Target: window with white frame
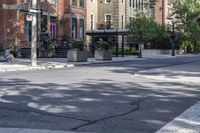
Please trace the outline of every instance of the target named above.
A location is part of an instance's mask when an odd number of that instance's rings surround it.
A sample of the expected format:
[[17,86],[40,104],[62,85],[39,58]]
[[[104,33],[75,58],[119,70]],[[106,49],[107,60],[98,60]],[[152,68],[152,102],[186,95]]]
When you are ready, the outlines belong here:
[[58,0],[51,0],[51,4],[52,4],[56,5],[57,1]]
[[84,19],[80,19],[79,21],[80,25],[79,29],[80,28],[79,32],[80,30],[80,40],[84,40],[84,34],[85,30],[84,25],[85,21],[84,23]]
[[111,3],[111,0],[105,0],[106,5],[107,4]]
[[122,14],[121,19],[121,28],[124,29],[124,16]]
[[94,15],[92,13],[90,16],[90,21],[91,25],[90,23],[90,29],[93,30],[94,30]]
[[110,25],[112,20],[111,15],[107,14],[105,16],[105,23]]
[[77,18],[72,18],[72,39],[75,40],[77,39]]
[[84,0],[79,0],[79,5],[80,7],[84,7]]
[[77,0],[72,0],[72,4],[73,6],[77,6]]

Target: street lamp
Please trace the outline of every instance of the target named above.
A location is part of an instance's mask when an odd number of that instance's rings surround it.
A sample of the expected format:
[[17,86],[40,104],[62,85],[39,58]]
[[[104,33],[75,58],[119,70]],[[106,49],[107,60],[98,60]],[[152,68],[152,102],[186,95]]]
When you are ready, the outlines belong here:
[[172,51],[171,56],[175,56],[175,36],[176,38],[175,29],[175,22],[173,18],[172,23],[172,30],[170,34],[172,41]]

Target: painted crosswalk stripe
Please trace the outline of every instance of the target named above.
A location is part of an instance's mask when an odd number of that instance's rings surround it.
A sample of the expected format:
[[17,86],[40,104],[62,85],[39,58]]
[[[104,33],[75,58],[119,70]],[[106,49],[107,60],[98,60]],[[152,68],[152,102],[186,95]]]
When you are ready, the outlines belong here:
[[180,115],[166,125],[155,133],[200,133],[200,102],[198,102],[198,103],[194,105],[188,109]]

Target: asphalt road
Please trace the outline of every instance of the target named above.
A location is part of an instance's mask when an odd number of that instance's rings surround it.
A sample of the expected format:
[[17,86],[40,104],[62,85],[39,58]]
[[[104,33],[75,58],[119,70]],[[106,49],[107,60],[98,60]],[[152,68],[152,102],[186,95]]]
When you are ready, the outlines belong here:
[[170,66],[177,66],[200,61],[199,55],[198,57],[185,57],[162,59],[148,59],[141,61],[113,63],[75,67],[73,68],[48,70],[44,71],[35,71],[0,73],[0,127],[30,128],[33,129],[47,129],[69,131],[109,133],[153,133],[158,130],[170,121],[200,100],[200,84],[192,84],[171,82],[167,82],[163,80],[147,79],[141,77],[135,76],[138,71]]

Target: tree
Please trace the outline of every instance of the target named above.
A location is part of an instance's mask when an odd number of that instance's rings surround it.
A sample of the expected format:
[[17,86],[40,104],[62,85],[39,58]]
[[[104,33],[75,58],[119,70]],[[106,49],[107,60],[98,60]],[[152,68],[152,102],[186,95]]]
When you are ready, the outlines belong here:
[[131,21],[128,25],[128,29],[129,28],[131,32],[130,31],[131,36],[133,36],[139,44],[146,43],[150,41],[156,34],[157,25],[156,22],[155,23],[153,19],[150,19],[145,16],[141,14],[138,14],[136,18]]
[[[200,37],[200,28],[199,24],[200,16],[200,0],[173,0],[172,3],[173,6],[172,11],[172,18],[175,18],[176,22],[176,30],[182,34],[184,34],[185,38],[192,40],[194,45],[197,45],[200,40],[199,35]],[[186,41],[188,40],[183,40]]]

